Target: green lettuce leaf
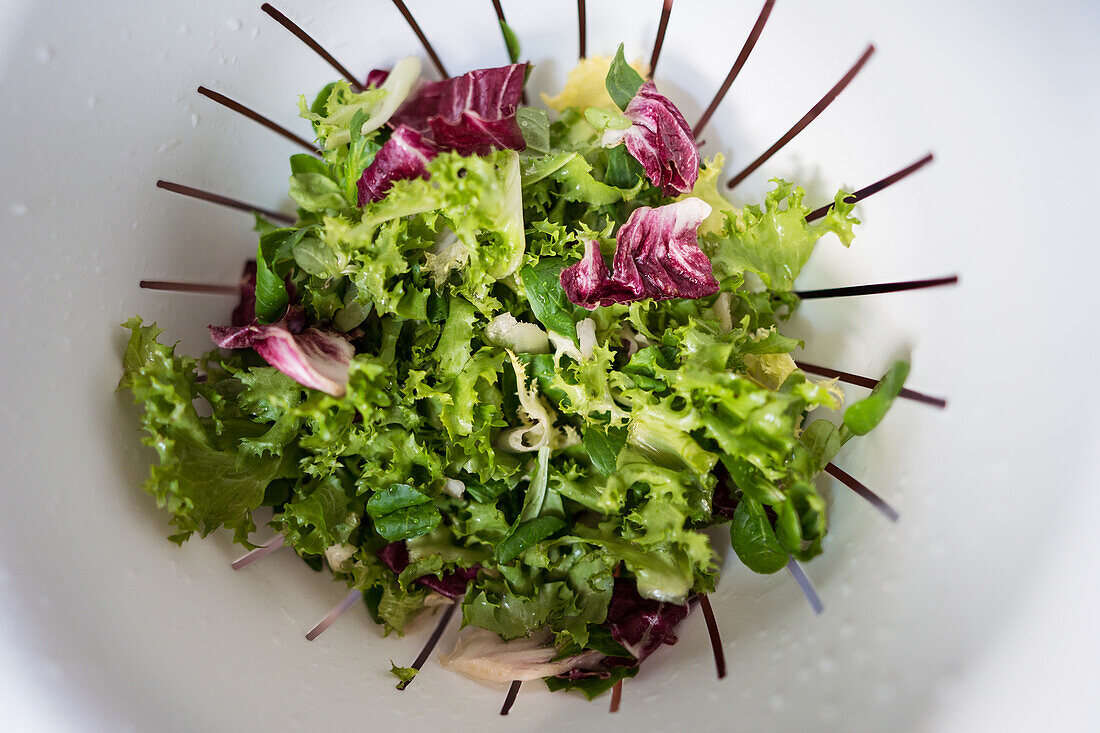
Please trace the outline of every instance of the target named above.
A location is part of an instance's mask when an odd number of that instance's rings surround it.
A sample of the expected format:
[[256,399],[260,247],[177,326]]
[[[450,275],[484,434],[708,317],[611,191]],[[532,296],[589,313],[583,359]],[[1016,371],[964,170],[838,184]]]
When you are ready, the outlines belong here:
[[495,561],[502,564],[510,562],[526,549],[547,538],[564,528],[565,524],[563,519],[553,516],[541,516],[522,522],[496,548]]
[[780,179],[772,179],[776,187],[766,195],[764,206],[749,205],[737,214],[726,213],[727,223],[720,235],[703,235],[699,244],[711,260],[716,276],[721,283],[745,270],[753,271],[770,290],[789,291],[812,252],[817,241],[827,233],[834,233],[846,247],[853,239],[852,227],[860,222],[852,214],[855,204],[845,203],[846,192],[837,193],[835,205],[825,217],[812,224],[804,219],[812,210],[802,203],[804,190]]
[[589,677],[577,680],[572,680],[562,677],[550,677],[544,678],[544,682],[551,691],[580,691],[588,700],[592,700],[610,690],[621,680],[635,677],[640,670],[640,666],[619,666],[611,669],[607,677]]
[[624,45],[620,44],[606,76],[605,83],[609,95],[620,110],[625,110],[628,104],[644,81],[641,75],[626,62],[624,55]]
[[[384,199],[363,208],[361,223],[348,225],[332,233],[334,249],[366,253],[370,256],[352,260],[352,279],[364,292],[379,292],[388,278],[409,268],[400,246],[386,249],[392,263],[382,279],[373,283],[362,283],[355,271],[369,268],[379,257],[379,248],[375,240],[390,225],[406,217],[424,215],[438,233],[444,228],[453,234],[455,242],[442,252],[428,252],[426,263],[437,283],[445,281],[452,273],[459,273],[461,281],[455,289],[480,307],[488,308],[488,289],[497,281],[510,275],[521,265],[525,248],[519,157],[514,151],[500,151],[484,157],[463,157],[453,153],[442,153],[428,165],[429,180],[416,179],[397,181]],[[418,239],[419,249],[429,248],[435,243]],[[331,225],[326,221],[326,234]]]
[[594,466],[605,476],[611,476],[615,471],[618,457],[625,445],[627,436],[626,430],[619,428],[612,428],[606,429],[593,425],[585,428],[583,435],[583,443]]
[[519,275],[525,289],[531,310],[546,329],[568,337],[577,343],[576,322],[587,315],[578,313],[578,307],[569,301],[560,283],[560,273],[566,262],[557,258],[543,257],[533,264],[525,267],[520,271]]
[[301,554],[320,555],[330,546],[345,543],[359,525],[364,503],[352,491],[348,491],[338,476],[333,475],[320,480],[310,482],[297,491],[298,497],[284,506],[281,515],[277,515],[274,521],[283,525],[283,540]]
[[387,490],[375,492],[366,503],[366,511],[373,520],[375,530],[388,541],[404,540],[426,534],[437,528],[442,520],[442,516],[437,508],[431,504],[431,498],[405,484],[393,484]]
[[247,545],[247,535],[255,529],[251,513],[262,504],[267,485],[281,472],[279,458],[259,456],[238,449],[238,441],[256,434],[250,423],[225,415],[224,419],[199,417],[194,404],[197,395],[195,360],[175,354],[175,347],[159,344],[156,337],[164,331],[135,318],[123,324],[132,332],[123,357],[124,372],[118,388],[131,391],[135,403],[141,407],[141,425],[146,434],[142,442],[156,451],[160,463],[152,468],[144,489],[155,497],[159,506],[169,511],[177,531],[170,539],[180,544],[197,531],[204,536],[221,527],[233,530],[236,541]]
[[886,415],[894,400],[902,390],[909,371],[909,364],[903,361],[896,361],[874,388],[869,396],[849,406],[844,414],[844,426],[854,435],[864,435],[876,427]]
[[505,43],[509,58],[512,64],[518,63],[521,52],[521,48],[518,38],[513,30],[504,20],[500,20],[499,23]]
[[354,92],[348,82],[342,79],[326,87],[311,106],[307,106],[305,96],[299,98],[299,114],[312,123],[323,148],[328,152],[350,143],[354,134],[364,135],[378,129],[385,124],[409,94],[420,75],[420,62],[414,56],[399,60],[394,65],[381,87],[368,89],[358,93]]
[[404,690],[413,680],[418,673],[418,669],[407,667],[401,667],[397,665],[391,660],[391,672],[399,681],[396,687],[399,690]]
[[788,564],[789,554],[778,541],[772,523],[767,516],[763,505],[746,495],[738,503],[730,529],[731,544],[739,559],[750,569],[758,573],[769,574],[780,571]]
[[526,143],[526,148],[521,154],[521,159],[548,155],[551,151],[549,116],[545,110],[531,107],[522,107],[517,110],[516,119]]

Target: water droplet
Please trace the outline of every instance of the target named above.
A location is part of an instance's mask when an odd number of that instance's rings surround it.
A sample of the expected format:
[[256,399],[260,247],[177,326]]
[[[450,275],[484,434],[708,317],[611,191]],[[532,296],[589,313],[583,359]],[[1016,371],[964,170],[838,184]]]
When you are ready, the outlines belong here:
[[257,26],[258,27],[253,27],[250,32],[250,37],[251,39],[255,39],[258,35],[260,31],[259,27]]
[[20,203],[15,203],[10,206],[10,213],[14,216],[22,216],[26,214],[28,210],[25,204]]
[[53,57],[53,50],[45,46],[39,46],[35,52],[35,59],[41,64],[47,64]]
[[229,18],[225,24],[227,28],[233,31],[237,31],[241,29],[242,25],[241,21],[236,18]]
[[784,697],[777,693],[773,693],[768,700],[769,705],[774,712],[781,712],[785,706],[786,702]]
[[200,118],[198,114],[193,112],[190,116],[190,121],[193,128],[197,127],[200,121]]
[[181,24],[178,28],[178,32],[181,34],[190,34],[190,28],[185,24]]
[[87,106],[90,110],[96,106],[97,100],[95,96],[90,96],[87,100]]

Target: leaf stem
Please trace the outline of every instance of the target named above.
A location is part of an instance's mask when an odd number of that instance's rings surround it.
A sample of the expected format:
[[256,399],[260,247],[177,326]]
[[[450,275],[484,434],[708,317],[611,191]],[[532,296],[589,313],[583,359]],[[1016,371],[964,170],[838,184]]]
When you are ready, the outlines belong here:
[[[278,535],[264,546],[256,548],[239,558],[231,564],[232,570],[240,570],[260,560],[284,546],[284,539],[282,535]],[[233,288],[233,293],[235,294],[240,290],[237,288]],[[203,381],[205,381],[205,375],[203,375]],[[143,281],[142,287],[146,287],[145,286]]]
[[254,212],[262,214],[268,218],[288,224],[295,224],[295,218],[277,211],[267,209],[205,190],[163,180],[159,180],[155,183],[158,188],[182,195],[251,213]]
[[[796,366],[804,371],[855,385],[872,389],[876,386],[877,380],[867,377],[816,365],[796,360]],[[899,394],[900,397],[919,402],[943,409],[948,404],[946,399],[929,395],[904,387]]]
[[806,598],[815,614],[819,615],[823,612],[824,607],[813,585],[798,562],[792,556],[787,565],[787,569]]
[[653,78],[663,45],[668,23],[673,6],[673,0],[663,0],[662,10],[649,65],[649,78]]
[[578,54],[579,59],[585,59],[587,55],[586,50],[586,7],[585,0],[577,0],[578,16],[578,45],[579,49]]
[[300,27],[278,10],[268,3],[263,3],[260,9],[302,41],[345,78],[356,91],[362,91],[362,86],[350,71],[339,62],[313,38]]
[[394,4],[403,16],[421,43],[426,52],[439,73],[444,78],[449,78],[449,75],[439,57],[417,22],[402,0],[393,0]]
[[[505,27],[507,23],[503,8],[499,0],[492,0],[495,13],[501,28],[502,35],[505,35],[505,39],[506,50],[509,46],[509,41],[505,33]],[[521,104],[528,105],[528,98],[525,86],[521,93]],[[509,50],[509,60],[515,63],[518,59],[512,59],[510,49]],[[528,71],[531,69],[528,66]]]
[[874,53],[875,49],[874,45],[869,45],[857,61],[841,79],[837,84],[832,87],[818,103],[775,143],[752,163],[727,182],[727,188],[732,189],[750,175],[793,139],[820,115],[844,90],[848,86]]
[[622,693],[623,679],[617,680],[612,689],[612,694],[609,709],[609,713],[613,714],[619,712]]
[[[930,152],[926,156],[904,168],[876,182],[845,197],[844,202],[852,204],[863,200],[911,175],[934,160],[934,154]],[[826,215],[836,203],[829,203],[813,211],[805,217],[807,221],[813,221]]]
[[504,716],[508,715],[515,701],[522,682],[521,680],[515,680],[511,682],[503,705],[500,712],[500,715]]
[[951,275],[946,277],[919,280],[903,281],[802,291],[795,291],[796,295],[803,300],[842,297],[848,297],[898,292],[957,284],[959,279],[958,275]]
[[346,612],[347,612],[356,601],[362,598],[362,592],[357,589],[352,589],[339,604],[332,609],[328,614],[311,629],[306,633],[305,638],[310,641],[314,640]]
[[240,288],[236,286],[201,283],[195,283],[172,281],[140,280],[139,287],[143,289],[172,292],[205,294],[228,295],[234,296],[240,294]]
[[828,463],[824,470],[845,485],[876,508],[888,519],[892,522],[897,522],[899,518],[899,513],[877,494],[833,463]]
[[756,44],[764,28],[771,13],[776,0],[766,0],[762,9],[740,52],[723,83],[693,129],[693,136],[697,138],[715,112],[743,67]]
[[720,679],[724,678],[727,672],[725,659],[719,629],[707,594],[699,594],[700,603],[706,624],[715,660],[717,676]]
[[221,94],[202,86],[198,86],[198,93],[258,123],[284,137],[294,142],[312,154],[321,156],[315,146],[303,138],[251,109]]
[[[411,666],[411,668],[420,671],[423,666],[438,643],[446,628],[449,624],[458,606],[457,602],[448,605],[432,633]],[[412,680],[407,682],[403,682],[398,685],[397,689],[404,690]]]

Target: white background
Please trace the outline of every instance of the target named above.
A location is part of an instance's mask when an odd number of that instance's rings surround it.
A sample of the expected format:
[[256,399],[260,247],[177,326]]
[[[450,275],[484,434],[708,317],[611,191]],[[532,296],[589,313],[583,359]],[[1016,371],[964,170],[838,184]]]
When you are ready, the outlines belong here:
[[[0,536],[0,727],[16,730],[216,730],[372,727],[407,730],[449,725],[457,730],[721,727],[725,730],[1097,730],[1097,558],[1096,302],[1097,102],[1097,3],[837,1],[780,0],[763,39],[706,133],[703,153],[725,152],[731,173],[754,158],[811,106],[872,40],[880,51],[834,107],[734,193],[739,200],[758,200],[771,175],[795,177],[822,201],[836,185],[862,186],[933,149],[936,165],[862,206],[863,225],[850,252],[824,240],[802,282],[817,287],[961,273],[956,289],[808,304],[792,327],[807,340],[806,359],[876,375],[898,354],[913,357],[912,386],[951,397],[946,413],[901,403],[875,434],[837,460],[900,508],[903,520],[893,527],[842,489],[834,489],[827,554],[807,567],[827,606],[815,619],[785,575],[759,578],[728,563],[716,604],[731,675],[717,683],[699,615],[685,621],[679,645],[660,652],[625,689],[623,712],[526,687],[510,718],[495,716],[504,691],[480,687],[430,666],[404,694],[393,690],[387,661],[412,659],[427,630],[382,640],[361,612],[350,614],[312,645],[301,636],[344,592],[282,553],[241,574],[227,569],[235,552],[220,535],[178,549],[164,541],[165,520],[139,488],[148,457],[137,448],[132,409],[115,393],[123,334],[116,324],[136,313],[158,320],[191,353],[206,348],[204,325],[224,319],[231,304],[215,298],[156,295],[136,289],[140,277],[231,282],[254,244],[246,217],[154,190],[161,176],[272,206],[285,206],[287,143],[193,93],[199,83],[221,91],[304,133],[295,95],[318,89],[334,73],[250,2],[0,2],[0,138],[3,149],[0,208],[5,284],[0,290],[3,481]],[[759,9],[750,3],[680,1],[674,11],[656,80],[693,121],[725,75]],[[364,71],[420,49],[389,3],[297,2],[279,4],[350,67]],[[409,0],[452,73],[505,62],[489,1]],[[535,89],[556,90],[575,52],[575,4],[504,2],[505,9],[533,61]],[[609,52],[624,40],[629,56],[648,57],[660,3],[590,1],[589,50]]]

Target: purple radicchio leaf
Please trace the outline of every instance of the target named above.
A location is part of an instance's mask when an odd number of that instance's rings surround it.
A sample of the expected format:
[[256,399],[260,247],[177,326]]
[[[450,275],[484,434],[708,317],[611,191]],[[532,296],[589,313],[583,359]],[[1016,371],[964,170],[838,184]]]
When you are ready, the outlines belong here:
[[303,325],[300,313],[292,307],[280,321],[264,325],[254,323],[243,326],[208,326],[212,339],[218,347],[232,349],[253,348],[265,361],[303,386],[319,390],[334,396],[342,396],[346,391],[350,361],[355,349],[343,334],[311,328],[302,330]]
[[649,180],[667,196],[691,192],[699,175],[700,158],[695,139],[685,119],[669,99],[658,93],[653,82],[646,82],[638,90],[625,109],[624,114],[633,124],[626,130],[607,130],[601,142],[604,147],[613,147],[624,141],[628,151],[643,167]]
[[674,629],[688,614],[690,606],[645,599],[640,596],[633,581],[625,578],[617,578],[608,608],[606,625],[617,642],[627,648],[641,662],[663,644],[675,644],[677,640]]
[[663,644],[675,644],[678,639],[673,629],[689,614],[690,605],[666,603],[643,598],[638,594],[636,584],[632,579],[616,578],[605,621],[602,625],[609,630],[613,639],[628,650],[634,656],[626,657],[602,655],[598,658],[590,659],[558,675],[559,678],[575,681],[592,678],[609,679],[614,669],[622,667],[634,668]]
[[522,93],[527,64],[520,63],[502,67],[476,70],[437,82],[425,82],[391,117],[389,124],[394,127],[406,125],[428,137],[440,148],[455,151],[462,155],[487,155],[495,149],[523,150],[527,146],[515,116]]
[[255,297],[257,270],[256,260],[247,260],[239,282],[240,296],[239,302],[232,312],[231,317],[231,326],[246,326],[256,320],[255,309]]
[[400,126],[395,130],[390,138],[377,153],[371,163],[363,172],[357,184],[359,206],[380,201],[393,185],[395,181],[418,178],[429,179],[427,165],[437,154],[437,148],[418,132],[407,126]]
[[[441,578],[434,575],[426,575],[413,581],[450,599],[455,600],[465,594],[468,583],[477,576],[479,567],[460,568],[444,573]],[[396,574],[400,574],[410,563],[407,545],[402,541],[388,543],[377,552],[379,559]]]
[[697,198],[690,198],[660,207],[641,207],[633,212],[617,233],[613,274],[609,272],[596,243],[589,242],[581,261],[564,269],[560,277],[561,284],[570,301],[591,310],[598,306],[628,303],[643,299],[698,298],[714,294],[720,289],[710,262],[697,244],[697,228],[711,211],[710,205]]
[[598,306],[606,306],[618,303],[628,303],[640,299],[642,295],[641,287],[634,289],[628,284],[620,283],[613,279],[600,251],[598,243],[594,240],[587,241],[585,252],[580,262],[563,269],[560,276],[560,283],[570,301],[591,310]]
[[377,88],[381,86],[389,76],[390,71],[385,69],[372,69],[368,74],[365,80],[364,88],[368,88],[372,87]]
[[713,516],[729,520],[733,520],[739,500],[733,493],[733,479],[723,463],[719,462],[713,472],[717,479],[713,492],[712,505],[712,512]]

